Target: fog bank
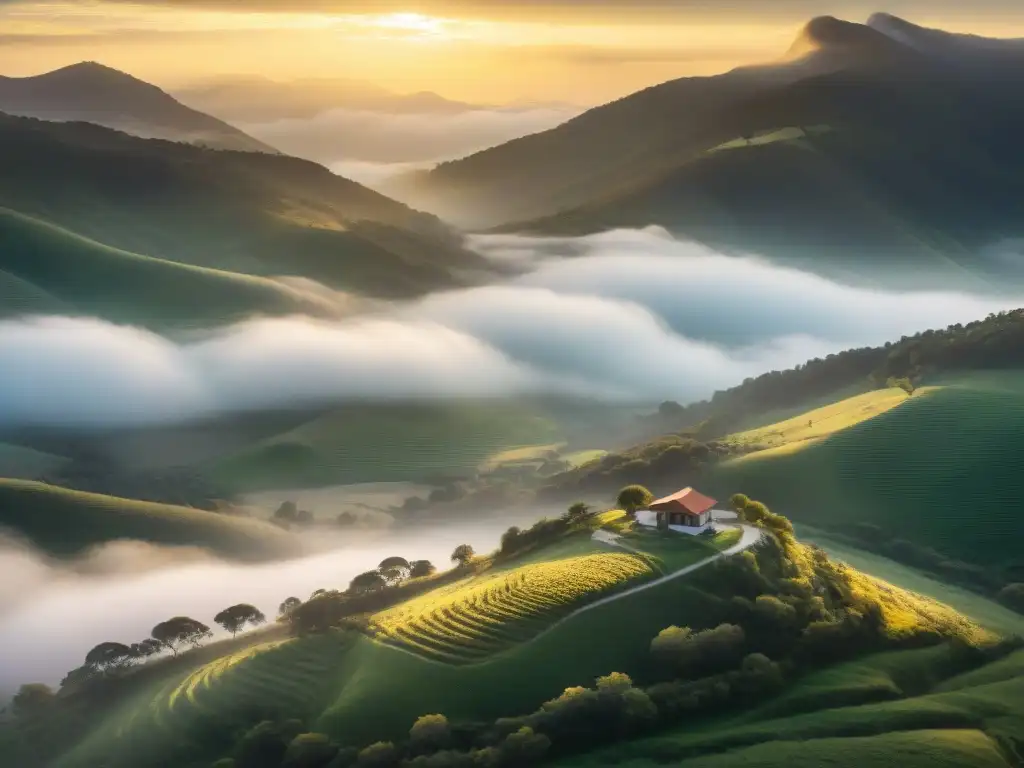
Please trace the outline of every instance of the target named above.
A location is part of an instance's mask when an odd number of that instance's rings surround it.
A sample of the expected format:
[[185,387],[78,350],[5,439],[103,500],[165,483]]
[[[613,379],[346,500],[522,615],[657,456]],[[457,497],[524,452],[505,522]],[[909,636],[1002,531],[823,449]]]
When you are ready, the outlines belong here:
[[[411,559],[429,559],[441,569],[448,568],[451,551],[459,544],[468,543],[481,553],[496,549],[501,533],[511,525],[529,524],[543,515],[545,510],[517,511],[499,517],[482,518],[459,524],[438,524],[405,532],[353,533],[348,543],[332,551],[291,561],[262,565],[241,565],[222,562],[198,550],[163,548],[140,543],[112,543],[75,562],[58,563],[8,541],[0,544],[0,627],[0,697],[25,682],[58,683],[65,673],[81,664],[88,649],[103,641],[136,642],[147,636],[154,624],[176,615],[190,615],[217,630],[212,616],[229,605],[245,602],[255,605],[270,618],[276,617],[277,607],[289,595],[307,599],[316,588],[345,588],[354,575],[376,567],[385,557],[397,555]],[[546,510],[553,517],[562,510]]]
[[332,322],[301,317],[253,320],[178,341],[94,319],[22,318],[0,322],[0,426],[71,424],[97,426],[171,422],[223,412],[362,399],[497,397],[539,393],[575,394],[615,400],[696,400],[760,374],[856,346],[877,345],[923,330],[976,320],[994,312],[1024,306],[1024,298],[952,292],[895,292],[852,287],[755,258],[725,256],[650,228],[578,238],[475,237],[471,244],[489,258],[518,266],[519,275],[492,285],[438,293],[413,302],[356,306],[346,297],[347,316]]

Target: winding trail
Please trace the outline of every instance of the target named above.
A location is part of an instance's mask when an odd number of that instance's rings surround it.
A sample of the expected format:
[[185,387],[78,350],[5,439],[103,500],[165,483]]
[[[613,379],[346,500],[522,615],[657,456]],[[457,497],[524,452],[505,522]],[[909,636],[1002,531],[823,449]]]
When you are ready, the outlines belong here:
[[[761,541],[763,534],[761,529],[742,524],[731,526],[741,529],[742,533],[740,540],[734,545],[703,560],[666,575],[584,605],[561,618],[530,639],[512,647],[517,649],[546,635],[562,624],[585,612],[690,574],[723,558],[733,556],[748,549]],[[398,645],[370,638],[375,643],[400,653],[408,654],[424,662],[448,666],[454,665],[438,660],[429,658]],[[609,546],[618,547],[632,551],[632,548],[618,542],[613,542],[601,537],[595,537],[596,540]],[[476,663],[483,663],[497,657],[511,649],[506,649]],[[472,666],[471,662],[462,666]]]

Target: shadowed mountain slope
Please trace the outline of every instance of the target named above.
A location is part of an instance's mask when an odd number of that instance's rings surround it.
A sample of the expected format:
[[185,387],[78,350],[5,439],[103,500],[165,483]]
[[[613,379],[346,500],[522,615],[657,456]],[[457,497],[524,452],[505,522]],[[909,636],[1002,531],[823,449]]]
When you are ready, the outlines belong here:
[[10,114],[57,121],[86,121],[121,130],[145,138],[158,138],[205,145],[213,148],[275,153],[274,149],[220,120],[185,106],[157,87],[119,71],[94,62],[84,62],[36,76],[18,78],[0,77],[0,111]]

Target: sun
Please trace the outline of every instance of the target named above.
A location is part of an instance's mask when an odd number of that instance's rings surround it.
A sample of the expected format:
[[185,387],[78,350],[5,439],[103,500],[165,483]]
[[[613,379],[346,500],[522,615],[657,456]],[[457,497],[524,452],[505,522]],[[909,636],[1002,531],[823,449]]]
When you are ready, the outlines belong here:
[[414,32],[426,35],[440,35],[444,33],[444,20],[417,13],[393,13],[375,17],[373,25],[381,28]]

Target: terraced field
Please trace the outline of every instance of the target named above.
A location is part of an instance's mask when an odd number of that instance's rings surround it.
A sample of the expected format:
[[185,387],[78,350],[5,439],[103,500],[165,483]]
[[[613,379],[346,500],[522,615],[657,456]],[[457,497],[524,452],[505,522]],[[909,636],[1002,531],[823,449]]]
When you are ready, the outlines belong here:
[[755,453],[717,466],[709,477],[708,491],[721,498],[740,490],[795,520],[823,528],[838,528],[855,522],[879,525],[887,535],[934,547],[946,555],[992,567],[1019,561],[1019,543],[1024,537],[1024,517],[1017,512],[1024,493],[1024,374],[1013,372],[1003,374],[979,374],[946,381],[941,388],[914,395],[899,406],[816,441]]
[[350,671],[346,665],[347,652],[356,638],[352,634],[331,633],[300,639],[276,640],[259,644],[231,653],[201,666],[182,677],[180,673],[145,690],[128,701],[85,740],[56,763],[54,768],[83,768],[95,766],[101,758],[129,758],[133,754],[154,754],[186,745],[190,734],[222,732],[229,743],[235,727],[250,721],[254,711],[265,717],[309,718],[318,714]]
[[559,618],[586,603],[632,584],[655,576],[659,572],[652,559],[629,553],[600,553],[531,564],[509,571],[488,574],[432,592],[375,615],[370,626],[379,639],[434,660],[456,664],[472,663],[536,636]]

